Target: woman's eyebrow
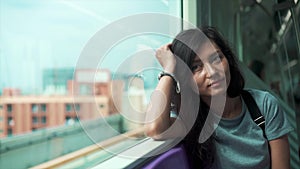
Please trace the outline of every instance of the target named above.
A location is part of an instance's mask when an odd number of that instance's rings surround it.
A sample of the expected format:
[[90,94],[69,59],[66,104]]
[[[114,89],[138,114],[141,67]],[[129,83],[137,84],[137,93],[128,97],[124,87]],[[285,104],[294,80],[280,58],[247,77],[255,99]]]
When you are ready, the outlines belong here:
[[193,63],[197,63],[202,62],[200,58],[198,57],[194,59]]
[[221,51],[219,50],[214,51],[211,55],[210,53],[210,57],[217,55],[221,55],[220,54]]

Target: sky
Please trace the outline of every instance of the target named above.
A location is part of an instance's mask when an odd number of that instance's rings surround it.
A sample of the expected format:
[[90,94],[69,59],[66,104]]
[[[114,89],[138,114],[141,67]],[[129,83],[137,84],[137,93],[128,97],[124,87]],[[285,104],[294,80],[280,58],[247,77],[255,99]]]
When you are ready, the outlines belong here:
[[[25,0],[0,0],[0,80],[0,89],[7,87],[19,88],[24,93],[42,93],[42,73],[44,69],[59,68],[75,68],[82,52],[86,45],[95,34],[110,25],[125,17],[131,16],[135,14],[141,14],[146,12],[163,13],[179,17],[180,15],[180,6],[178,0],[84,0]],[[99,63],[99,67],[107,68],[114,72],[126,59],[140,50],[145,49],[153,49],[171,41],[169,37],[157,35],[146,34],[125,38],[116,43],[106,55],[107,57]]]

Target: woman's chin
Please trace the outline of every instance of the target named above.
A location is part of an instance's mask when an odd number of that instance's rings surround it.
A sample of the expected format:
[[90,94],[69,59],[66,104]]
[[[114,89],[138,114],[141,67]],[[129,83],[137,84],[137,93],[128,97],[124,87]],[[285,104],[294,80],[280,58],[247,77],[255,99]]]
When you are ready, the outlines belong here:
[[210,86],[206,88],[199,89],[199,92],[200,96],[204,97],[208,97],[223,96],[227,96],[227,90],[228,86],[226,86],[222,84],[223,85],[216,85]]

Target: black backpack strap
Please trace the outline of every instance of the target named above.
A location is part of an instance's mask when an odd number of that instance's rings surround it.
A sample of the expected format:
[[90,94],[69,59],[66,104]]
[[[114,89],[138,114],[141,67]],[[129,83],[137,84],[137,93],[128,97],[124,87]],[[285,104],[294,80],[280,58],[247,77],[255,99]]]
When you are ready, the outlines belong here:
[[267,139],[265,132],[265,119],[263,115],[261,113],[254,99],[250,93],[248,91],[244,90],[242,92],[242,96],[250,113],[252,118],[257,125],[263,130],[263,136]]
[[[264,138],[268,141],[268,140],[265,133],[265,119],[258,107],[254,99],[251,94],[247,91],[246,90],[242,90],[242,96],[250,113],[252,118],[257,125],[263,130],[263,134]],[[268,142],[268,146],[270,158],[270,167],[271,165],[271,152],[270,145]]]

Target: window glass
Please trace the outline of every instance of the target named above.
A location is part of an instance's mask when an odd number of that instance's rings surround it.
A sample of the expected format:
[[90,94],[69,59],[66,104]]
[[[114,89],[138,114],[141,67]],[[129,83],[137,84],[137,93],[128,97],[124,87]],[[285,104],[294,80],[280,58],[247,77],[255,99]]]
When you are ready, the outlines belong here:
[[75,104],[75,111],[79,111],[80,109],[80,104]]
[[65,105],[66,107],[66,112],[70,112],[74,109],[72,109],[72,104],[71,105],[70,103]]
[[46,112],[47,110],[46,104],[41,104],[41,110],[42,112]]
[[12,105],[11,104],[7,104],[7,112],[10,113],[12,112]]
[[35,124],[39,123],[38,117],[34,116],[32,119],[32,123]]
[[7,121],[9,126],[14,126],[14,122],[12,117],[8,117],[8,120]]
[[7,130],[7,134],[8,136],[12,136],[12,129],[10,128],[8,129]]
[[44,115],[42,118],[42,123],[45,124],[47,123],[47,119]]
[[31,107],[31,112],[33,113],[37,113],[39,110],[39,108],[37,104],[32,104]]
[[[119,0],[102,0],[104,1],[90,0],[86,1],[82,0],[68,1],[51,0],[41,1],[31,0],[25,1],[14,0],[10,1],[0,1],[1,16],[0,14],[1,57],[0,68],[1,78],[0,89],[7,88],[7,87],[20,89],[22,94],[41,94],[66,93],[66,81],[72,79],[78,56],[89,39],[99,30],[119,19],[137,14],[150,13],[160,13],[169,14],[173,16],[180,17],[180,1],[174,0],[169,1],[161,0],[147,0],[143,1],[137,0],[131,0],[127,1]],[[153,37],[152,41],[158,40],[156,47],[165,42],[160,39],[162,37]],[[124,59],[128,53],[122,55],[116,55],[117,58]],[[124,53],[128,48],[121,47],[123,51],[117,51]]]
[[[71,1],[51,0],[30,0],[24,1],[16,0],[0,1],[0,103],[3,107],[3,111],[5,124],[0,127],[3,132],[0,139],[4,139],[8,136],[26,138],[18,140],[24,141],[24,145],[30,145],[21,151],[7,152],[2,166],[14,168],[28,168],[104,140],[132,129],[130,121],[126,121],[126,113],[136,108],[143,110],[152,90],[156,84],[159,65],[155,59],[154,53],[156,48],[171,41],[181,29],[182,23],[173,24],[171,18],[181,19],[181,0],[75,0]],[[88,55],[97,56],[101,55],[101,58],[93,59],[84,56],[86,48],[92,49]],[[27,153],[34,154],[39,154],[39,158],[33,160],[26,157]],[[143,69],[146,63],[156,69]],[[35,144],[35,140],[46,140],[42,143]],[[3,98],[13,98],[3,104]],[[95,39],[99,41],[91,46],[90,43]],[[169,19],[162,20],[159,14]],[[139,22],[135,21],[134,17],[139,18]],[[113,38],[115,43],[109,43]],[[142,27],[142,31],[135,30]],[[11,164],[13,160],[18,162]],[[91,137],[92,133],[96,137]]]
[[[82,120],[93,119],[94,110],[85,108],[92,105],[73,104],[72,96],[76,95],[95,96],[101,95],[110,99],[107,103],[101,101],[101,111],[107,115],[121,112],[119,107],[128,108],[127,102],[120,102],[124,94],[130,94],[146,89],[146,95],[142,96],[138,102],[133,102],[134,98],[130,100],[130,104],[139,104],[144,107],[151,93],[149,89],[153,89],[156,84],[159,65],[154,57],[155,49],[172,40],[172,35],[176,35],[181,29],[181,23],[172,24],[172,19],[168,19],[163,22],[156,18],[143,18],[144,14],[161,14],[180,19],[181,15],[181,0],[147,0],[143,1],[137,0],[105,0],[101,1],[91,0],[86,1],[82,0],[68,1],[51,0],[41,1],[32,0],[26,1],[13,0],[0,2],[0,41],[1,45],[0,60],[0,74],[1,78],[0,89],[4,96],[10,96],[25,97],[26,102],[22,108],[30,107],[32,113],[49,111],[49,117],[59,122],[61,117],[51,117],[63,113],[60,104],[65,105],[65,112],[80,111],[82,115]],[[116,38],[118,34],[146,25],[149,23],[155,23],[150,25],[149,31],[141,32],[135,31],[117,40],[110,46],[101,59],[90,61],[98,64],[96,66],[86,69],[78,67],[83,50],[93,38],[104,38],[97,46],[98,50],[92,51],[96,55],[101,52],[102,48],[110,38]],[[120,31],[112,30],[107,37],[96,37],[97,33],[102,32],[107,28],[119,26]],[[142,22],[131,22],[134,15],[142,17]],[[7,103],[7,113],[12,112],[12,104]],[[155,69],[142,69],[144,66],[153,66]],[[163,34],[161,30],[166,30],[173,33]],[[133,83],[138,77],[141,82]],[[44,99],[43,103],[37,102],[38,99]],[[112,83],[118,87],[111,87]],[[28,117],[23,119],[32,119]]]

